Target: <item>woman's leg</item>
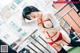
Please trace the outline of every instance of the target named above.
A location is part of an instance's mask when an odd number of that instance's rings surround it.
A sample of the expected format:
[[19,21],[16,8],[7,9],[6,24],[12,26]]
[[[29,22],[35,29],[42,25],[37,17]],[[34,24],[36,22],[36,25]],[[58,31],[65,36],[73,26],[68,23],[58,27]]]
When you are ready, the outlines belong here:
[[79,46],[80,48],[80,42],[79,41],[71,40],[71,44],[70,42],[69,46],[75,47]]
[[66,50],[62,48],[58,53],[67,53],[67,51]]

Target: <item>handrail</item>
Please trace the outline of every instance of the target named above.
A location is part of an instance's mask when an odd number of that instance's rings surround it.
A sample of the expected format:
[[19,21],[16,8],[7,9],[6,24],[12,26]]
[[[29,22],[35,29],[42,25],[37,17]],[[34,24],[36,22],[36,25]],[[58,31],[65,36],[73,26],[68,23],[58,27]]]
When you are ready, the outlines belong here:
[[67,3],[66,5],[65,5],[56,12],[55,15],[58,13],[68,5]]
[[[64,15],[59,18],[58,20],[62,19],[65,15],[73,9],[72,7],[71,9],[67,11]],[[56,13],[56,15],[57,15],[57,14]],[[59,15],[58,14],[58,16],[59,16]]]

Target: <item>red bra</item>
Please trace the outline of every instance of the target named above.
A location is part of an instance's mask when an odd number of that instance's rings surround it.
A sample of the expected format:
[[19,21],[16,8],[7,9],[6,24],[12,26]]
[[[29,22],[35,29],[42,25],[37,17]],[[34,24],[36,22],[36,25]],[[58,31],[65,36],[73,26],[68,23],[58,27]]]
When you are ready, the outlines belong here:
[[[41,25],[45,28],[47,27],[45,27],[43,22],[49,21],[53,24],[51,20],[49,19],[43,21],[41,17],[40,19],[40,23],[37,24],[43,24]],[[53,28],[53,25],[52,26]]]

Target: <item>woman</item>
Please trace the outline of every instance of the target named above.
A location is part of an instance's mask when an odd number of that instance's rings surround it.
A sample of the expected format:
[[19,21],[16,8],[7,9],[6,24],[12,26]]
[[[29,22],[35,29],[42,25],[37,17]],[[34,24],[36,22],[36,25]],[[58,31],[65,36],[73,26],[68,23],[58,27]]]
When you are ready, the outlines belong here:
[[[70,42],[68,38],[70,37],[67,38],[64,36],[62,34],[59,30],[60,30],[59,26],[60,27],[58,22],[58,24],[58,26],[56,22],[57,22],[59,21],[54,17],[56,16],[51,16],[51,15],[49,12],[48,14],[40,12],[38,9],[33,6],[28,6],[24,8],[23,11],[23,17],[25,21],[26,19],[30,21],[32,20],[36,20],[40,29],[43,33],[49,45],[56,49],[57,52],[60,53],[67,53],[61,46],[61,44],[63,41],[67,43],[71,43]],[[54,25],[55,23],[55,27]],[[53,20],[53,21],[52,22],[52,20]]]

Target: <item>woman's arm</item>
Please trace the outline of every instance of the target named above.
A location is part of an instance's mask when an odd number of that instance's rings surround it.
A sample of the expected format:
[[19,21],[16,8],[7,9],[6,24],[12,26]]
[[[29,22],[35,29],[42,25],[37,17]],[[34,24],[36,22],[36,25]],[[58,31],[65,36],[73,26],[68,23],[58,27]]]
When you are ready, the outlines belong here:
[[67,44],[68,45],[71,41],[71,40],[68,35],[62,35],[63,39],[63,44]]

